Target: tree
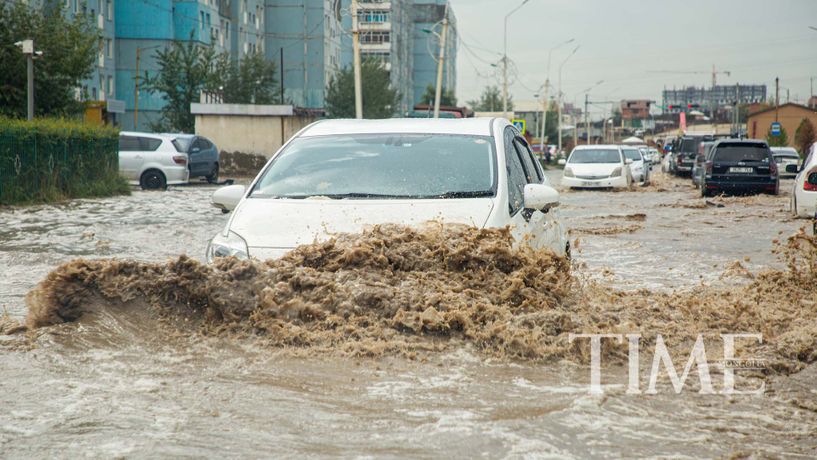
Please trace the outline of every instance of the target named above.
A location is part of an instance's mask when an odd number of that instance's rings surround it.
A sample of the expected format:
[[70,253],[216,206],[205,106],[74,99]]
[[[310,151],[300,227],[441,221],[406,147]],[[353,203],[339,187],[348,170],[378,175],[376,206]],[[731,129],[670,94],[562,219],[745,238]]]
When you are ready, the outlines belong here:
[[795,133],[795,145],[798,149],[801,156],[806,156],[812,144],[817,141],[817,133],[813,124],[808,118],[804,118]]
[[[479,112],[496,112],[504,110],[500,90],[495,86],[488,86],[483,91],[479,99],[477,100],[468,101],[467,104],[472,107],[473,110]],[[508,98],[507,107],[509,111],[513,111],[513,103],[512,98],[509,94]]]
[[280,102],[280,91],[277,84],[276,73],[276,66],[274,62],[265,60],[261,53],[251,53],[245,56],[239,61],[232,59],[228,53],[222,53],[216,57],[212,70],[208,75],[205,91],[219,94],[224,103],[247,104],[271,104]]
[[[453,92],[444,88],[441,92],[440,103],[441,106],[457,106],[457,100]],[[436,96],[436,88],[432,85],[428,85],[421,99],[421,104],[432,106],[435,102]]]
[[91,75],[101,39],[90,16],[78,15],[70,20],[65,17],[63,2],[45,9],[36,9],[23,2],[0,2],[0,84],[0,114],[12,117],[25,117],[27,109],[27,68],[26,58],[14,43],[26,39],[34,39],[35,50],[42,51],[42,58],[35,61],[34,70],[35,92],[35,115],[40,116],[70,116],[82,113],[83,105],[75,96],[76,89],[80,87],[81,81]]
[[155,131],[168,131],[193,132],[195,127],[195,120],[190,111],[191,103],[200,101],[200,92],[205,88],[207,83],[212,81],[210,74],[216,60],[216,55],[212,48],[196,44],[192,39],[188,41],[173,41],[169,47],[159,50],[155,54],[159,70],[151,76],[149,72],[145,72],[143,83],[144,89],[152,93],[161,93],[165,104],[161,111],[161,119],[157,122],[151,124],[151,129]]
[[[372,59],[362,61],[361,70],[363,109],[363,117],[369,119],[389,118],[393,115],[399,103],[399,93],[391,87],[390,77],[388,72],[380,61]],[[325,108],[330,118],[356,118],[355,105],[354,72],[352,68],[347,67],[333,75],[328,85],[325,100]]]
[[788,146],[788,139],[786,130],[781,126],[780,134],[776,136],[772,135],[770,128],[766,139],[769,146]]

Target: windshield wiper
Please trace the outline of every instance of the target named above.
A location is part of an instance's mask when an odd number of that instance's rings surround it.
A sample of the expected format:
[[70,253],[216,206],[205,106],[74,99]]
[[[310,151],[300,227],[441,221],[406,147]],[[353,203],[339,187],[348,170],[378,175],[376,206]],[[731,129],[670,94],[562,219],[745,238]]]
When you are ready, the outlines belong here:
[[439,198],[443,199],[448,198],[467,198],[484,197],[493,196],[493,191],[489,190],[484,190],[482,191],[452,191],[446,192],[439,194],[430,195],[426,195],[418,197],[423,199],[434,198]]
[[411,198],[408,196],[403,195],[383,194],[356,192],[351,192],[349,193],[327,194],[320,194],[320,193],[305,195],[286,195],[278,196],[275,198],[296,199],[321,198],[337,199],[360,198]]

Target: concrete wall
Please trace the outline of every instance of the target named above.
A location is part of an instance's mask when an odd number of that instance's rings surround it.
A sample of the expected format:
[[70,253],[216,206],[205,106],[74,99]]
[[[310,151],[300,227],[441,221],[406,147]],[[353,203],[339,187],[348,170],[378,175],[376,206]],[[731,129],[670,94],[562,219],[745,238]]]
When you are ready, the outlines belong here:
[[220,104],[193,104],[191,108],[196,117],[195,132],[212,140],[221,151],[238,152],[263,156],[269,158],[288,140],[300,130],[317,119],[313,116],[297,114],[291,106]]

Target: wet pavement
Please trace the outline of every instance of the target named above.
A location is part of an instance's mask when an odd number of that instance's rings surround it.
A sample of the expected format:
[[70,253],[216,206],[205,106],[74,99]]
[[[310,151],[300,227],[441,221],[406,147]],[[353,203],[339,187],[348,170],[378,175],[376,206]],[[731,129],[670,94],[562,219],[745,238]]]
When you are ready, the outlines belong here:
[[[794,376],[773,378],[764,396],[699,395],[689,390],[677,395],[669,389],[651,397],[626,395],[626,368],[604,369],[605,395],[588,395],[588,368],[568,363],[536,364],[491,359],[466,346],[417,361],[400,358],[358,359],[299,355],[233,340],[195,335],[169,335],[142,316],[113,307],[81,322],[52,327],[37,339],[32,350],[9,346],[15,339],[0,336],[0,457],[156,457],[179,456],[236,457],[280,456],[464,457],[663,457],[706,458],[753,453],[811,459],[817,451],[817,394],[812,383],[817,375],[814,365]],[[793,233],[806,222],[789,219],[787,195],[699,199],[688,181],[658,176],[654,185],[630,192],[564,191],[560,213],[579,244],[574,253],[582,274],[604,278],[614,287],[669,290],[707,283],[744,282],[720,276],[736,259],[753,271],[777,264],[771,252],[773,238]],[[186,254],[201,260],[208,240],[228,219],[208,203],[213,187],[192,185],[159,193],[134,192],[133,196],[0,211],[0,303],[13,319],[25,317],[24,295],[57,265],[79,257],[111,257],[158,261]],[[559,171],[549,171],[550,178],[558,183]]]

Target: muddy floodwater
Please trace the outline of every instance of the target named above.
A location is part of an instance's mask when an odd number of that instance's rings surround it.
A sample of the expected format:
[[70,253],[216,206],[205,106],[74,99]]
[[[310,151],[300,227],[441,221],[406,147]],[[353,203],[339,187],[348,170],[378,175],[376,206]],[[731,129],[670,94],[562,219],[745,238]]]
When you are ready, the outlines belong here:
[[[0,331],[13,332],[7,325],[26,321],[26,296],[56,268],[77,258],[93,259],[78,269],[106,285],[105,296],[66,281],[73,294],[92,305],[78,320],[0,337],[0,458],[366,456],[367,457],[529,458],[657,457],[813,458],[817,455],[816,303],[800,299],[785,307],[787,316],[775,316],[769,308],[740,324],[775,333],[763,351],[780,360],[766,377],[739,381],[747,390],[765,382],[765,392],[761,395],[698,394],[696,371],[679,395],[666,378],[659,379],[657,394],[628,394],[627,355],[607,352],[602,364],[602,394],[590,394],[590,368],[580,349],[559,348],[558,342],[537,348],[519,341],[540,330],[521,321],[517,328],[484,337],[464,324],[483,313],[463,310],[458,320],[462,337],[452,337],[436,326],[446,312],[427,311],[386,318],[348,312],[339,316],[356,322],[357,343],[342,341],[342,334],[316,336],[318,325],[285,336],[289,343],[252,339],[252,332],[273,325],[293,328],[260,315],[234,321],[249,328],[205,329],[189,324],[200,320],[193,316],[151,312],[137,297],[115,301],[117,280],[98,259],[128,260],[129,284],[135,277],[156,276],[158,281],[179,265],[164,268],[167,260],[195,269],[202,260],[207,242],[228,219],[208,203],[213,187],[172,187],[167,193],[134,192],[133,196],[0,211],[0,304],[8,316],[0,323]],[[765,294],[755,274],[768,269],[785,270],[773,246],[810,222],[791,219],[788,213],[789,182],[783,181],[780,196],[700,198],[688,181],[658,174],[652,185],[625,192],[563,190],[560,212],[574,242],[574,276],[595,291],[609,291],[615,308],[625,312],[625,303],[661,299],[675,308],[701,308],[694,299],[728,299],[728,292],[758,282],[755,303],[787,298],[785,285]],[[275,264],[269,278],[290,302],[296,297],[279,278],[286,264],[308,265],[303,259]],[[641,392],[646,389],[653,352],[651,343],[643,349]],[[400,342],[400,347],[365,347],[394,338],[426,333],[421,341]],[[580,329],[610,319],[588,312],[570,323]],[[390,271],[390,282],[404,286],[419,282]],[[569,292],[534,299],[565,305]],[[699,309],[677,317],[688,330]],[[207,312],[224,320],[240,316],[240,311]],[[548,290],[552,293],[561,275],[550,273]],[[491,297],[454,289],[490,304]],[[524,267],[499,267],[515,277]],[[714,372],[713,383],[720,391],[723,374]],[[396,324],[395,333],[374,323]],[[674,362],[682,370],[689,353]],[[791,324],[792,336],[780,320],[804,324]],[[331,353],[333,343],[349,353]],[[673,323],[661,324],[662,331],[672,332]],[[559,171],[548,173],[558,183]]]

